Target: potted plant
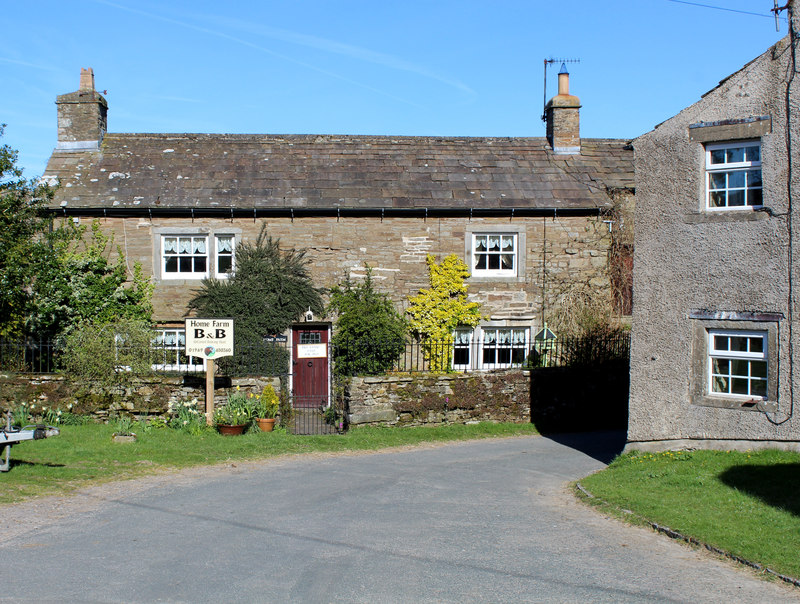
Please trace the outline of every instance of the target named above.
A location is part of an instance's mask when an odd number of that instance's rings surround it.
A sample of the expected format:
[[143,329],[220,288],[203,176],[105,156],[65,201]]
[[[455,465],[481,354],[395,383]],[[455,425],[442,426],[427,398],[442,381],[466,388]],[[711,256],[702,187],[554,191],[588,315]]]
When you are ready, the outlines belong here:
[[119,416],[115,423],[115,431],[112,435],[112,441],[116,442],[129,443],[136,442],[137,436],[133,429],[136,423],[132,418],[125,416]]
[[235,393],[229,394],[226,404],[214,410],[213,419],[215,425],[221,434],[228,435],[242,434],[252,416],[251,409],[246,397],[239,390],[238,385]]
[[253,399],[253,413],[257,424],[262,431],[269,432],[274,430],[275,420],[279,407],[279,398],[272,385],[267,385],[259,396]]

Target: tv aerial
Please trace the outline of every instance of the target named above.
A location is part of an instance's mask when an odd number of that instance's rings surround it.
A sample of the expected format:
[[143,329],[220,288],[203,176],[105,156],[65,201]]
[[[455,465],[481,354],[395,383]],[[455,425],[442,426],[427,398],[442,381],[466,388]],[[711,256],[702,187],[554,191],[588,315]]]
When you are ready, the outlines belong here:
[[546,121],[546,110],[545,112],[547,101],[547,68],[556,63],[564,64],[571,63],[580,63],[580,59],[572,58],[574,59],[564,58],[551,58],[544,59],[543,65],[544,76],[543,95],[543,110],[541,118],[543,122]]

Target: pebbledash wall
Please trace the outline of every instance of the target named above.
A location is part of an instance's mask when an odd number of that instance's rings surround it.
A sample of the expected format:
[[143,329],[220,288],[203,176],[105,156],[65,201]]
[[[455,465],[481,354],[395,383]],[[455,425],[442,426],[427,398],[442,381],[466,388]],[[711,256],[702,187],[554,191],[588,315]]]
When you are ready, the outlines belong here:
[[[530,422],[530,377],[528,371],[511,370],[463,374],[363,377],[350,378],[340,391],[349,411],[350,425],[432,425],[444,423],[466,423],[476,421]],[[143,380],[116,405],[95,410],[92,415],[101,420],[118,413],[138,415],[157,415],[165,412],[170,403],[195,398],[203,405],[204,391],[202,379],[187,383],[182,377],[158,377]],[[7,406],[13,402],[27,401],[43,408],[58,403],[63,409],[68,401],[74,402],[76,411],[82,411],[88,405],[75,397],[76,387],[62,376],[0,375],[3,385],[0,405]],[[238,386],[242,392],[258,394],[268,383],[280,390],[280,378],[235,378],[229,383],[215,389],[215,406],[224,404],[228,392]]]
[[[600,216],[520,217],[505,220],[500,226],[497,219],[458,217],[412,218],[344,217],[337,221],[327,217],[269,218],[266,223],[269,235],[280,238],[283,247],[307,250],[315,285],[326,289],[339,283],[347,276],[357,279],[365,274],[364,263],[370,264],[375,287],[389,295],[399,308],[406,307],[408,297],[429,286],[426,255],[431,253],[440,259],[452,253],[470,263],[468,244],[471,233],[504,232],[517,234],[520,248],[518,274],[512,277],[492,278],[473,276],[468,280],[470,299],[481,303],[483,313],[491,318],[528,320],[540,316],[544,291],[550,301],[569,285],[584,284],[597,292],[610,289],[608,267],[609,229]],[[233,235],[237,241],[255,241],[264,220],[238,219],[222,222],[217,219],[99,218],[101,228],[114,237],[125,253],[128,263],[139,262],[154,281],[154,321],[161,322],[182,320],[188,303],[200,285],[200,279],[163,279],[161,273],[160,238],[165,233],[221,234]]]
[[[791,200],[800,186],[800,176],[791,167],[797,159],[798,131],[795,113],[799,80],[791,75],[796,44],[787,37],[704,95],[702,99],[634,141],[636,184],[634,295],[628,449],[769,447],[800,448],[800,420],[796,417],[794,398],[800,390],[800,377],[793,369],[798,360],[800,337],[792,322],[798,300],[794,287],[800,255],[795,243],[798,236],[797,205]],[[708,151],[723,146],[734,147],[760,144],[758,171],[764,201],[750,206],[712,208],[706,201]],[[712,337],[713,333],[752,334],[762,339],[767,370],[764,395],[745,395],[712,388]],[[737,382],[743,370],[732,371]]]

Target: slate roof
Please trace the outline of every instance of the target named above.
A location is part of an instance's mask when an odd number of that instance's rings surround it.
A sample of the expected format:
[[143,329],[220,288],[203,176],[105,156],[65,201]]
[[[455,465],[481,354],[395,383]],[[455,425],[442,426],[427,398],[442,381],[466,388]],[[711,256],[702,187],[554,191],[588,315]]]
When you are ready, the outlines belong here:
[[496,208],[545,209],[595,209],[610,205],[607,189],[633,188],[633,152],[627,140],[583,138],[581,155],[554,155],[545,138],[435,137],[189,134],[107,134],[98,151],[53,151],[43,178],[47,181],[60,183],[52,205],[70,210],[87,209],[239,209],[401,209],[460,210]]

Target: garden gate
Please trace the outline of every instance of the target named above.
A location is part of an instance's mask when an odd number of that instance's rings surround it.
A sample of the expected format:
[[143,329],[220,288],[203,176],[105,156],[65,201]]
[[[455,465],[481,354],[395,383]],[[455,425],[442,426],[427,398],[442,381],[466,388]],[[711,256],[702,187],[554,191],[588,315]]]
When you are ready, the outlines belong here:
[[303,434],[329,433],[337,430],[341,414],[331,407],[330,387],[331,387],[329,354],[330,326],[326,324],[314,324],[304,323],[292,327],[292,360],[291,381],[292,405],[294,413],[293,424],[293,432]]

